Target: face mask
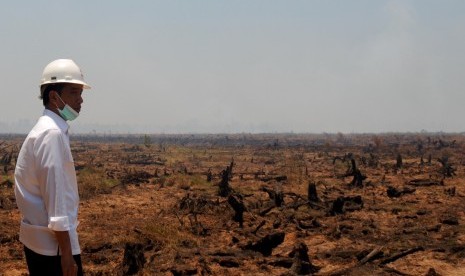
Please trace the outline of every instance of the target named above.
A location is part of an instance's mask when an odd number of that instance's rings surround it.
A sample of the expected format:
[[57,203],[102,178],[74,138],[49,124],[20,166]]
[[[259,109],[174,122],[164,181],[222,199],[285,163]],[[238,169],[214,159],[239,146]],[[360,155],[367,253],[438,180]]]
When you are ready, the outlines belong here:
[[58,111],[62,118],[67,121],[71,121],[75,119],[79,116],[79,113],[77,112],[67,104],[64,103],[60,96],[58,96],[62,102],[64,104],[65,104],[64,108],[60,110],[57,105],[57,107]]

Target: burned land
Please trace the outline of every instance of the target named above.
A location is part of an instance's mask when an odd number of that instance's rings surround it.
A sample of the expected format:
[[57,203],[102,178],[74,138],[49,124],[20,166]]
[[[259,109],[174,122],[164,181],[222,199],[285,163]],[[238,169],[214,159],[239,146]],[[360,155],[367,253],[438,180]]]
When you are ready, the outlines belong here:
[[[91,136],[72,136],[71,141],[81,200],[78,230],[86,275],[465,275],[465,136],[457,134],[421,133],[416,134],[315,135],[291,134],[165,135]],[[18,240],[20,215],[14,199],[14,165],[24,136],[0,136],[0,275],[27,275],[22,245]]]

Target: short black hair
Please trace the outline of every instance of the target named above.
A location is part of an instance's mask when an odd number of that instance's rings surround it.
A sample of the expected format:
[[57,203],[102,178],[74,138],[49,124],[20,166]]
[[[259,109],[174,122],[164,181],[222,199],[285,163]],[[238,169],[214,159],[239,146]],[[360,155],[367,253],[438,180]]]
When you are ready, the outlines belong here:
[[61,97],[61,93],[66,84],[67,83],[55,83],[53,84],[46,84],[42,85],[40,89],[41,91],[40,97],[38,98],[42,99],[44,107],[45,106],[47,106],[50,100],[49,95],[51,91],[56,91]]

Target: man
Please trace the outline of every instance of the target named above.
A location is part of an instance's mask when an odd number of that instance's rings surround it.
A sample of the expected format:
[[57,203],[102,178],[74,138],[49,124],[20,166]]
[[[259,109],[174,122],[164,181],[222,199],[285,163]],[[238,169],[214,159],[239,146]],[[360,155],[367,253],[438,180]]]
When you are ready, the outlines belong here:
[[69,127],[66,121],[74,120],[79,114],[83,102],[82,91],[91,87],[84,80],[80,68],[70,59],[59,59],[48,64],[43,71],[40,88],[42,101],[45,108],[43,114],[26,138],[21,148],[18,158],[15,171],[15,194],[18,207],[22,215],[19,238],[23,244],[30,275],[82,275],[82,266],[80,256],[80,248],[76,229],[78,224],[77,217],[79,201],[77,182],[73,159],[70,148],[68,131]]

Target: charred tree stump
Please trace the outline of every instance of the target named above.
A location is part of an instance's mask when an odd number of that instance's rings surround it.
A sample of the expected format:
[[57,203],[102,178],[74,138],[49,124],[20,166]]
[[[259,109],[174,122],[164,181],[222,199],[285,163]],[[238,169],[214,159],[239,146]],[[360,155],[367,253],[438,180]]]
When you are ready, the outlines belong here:
[[230,164],[231,165],[227,167],[228,173],[228,179],[231,180],[233,176],[233,168],[235,164],[234,161],[234,159],[232,159]]
[[212,176],[213,178],[212,173],[210,168],[207,173],[207,182],[211,182],[212,180]]
[[321,200],[318,197],[317,193],[316,184],[314,183],[309,183],[308,186],[308,201],[313,202],[318,202]]
[[351,158],[351,167],[347,173],[346,172],[345,176],[353,176],[353,178],[350,184],[350,186],[359,187],[359,188],[363,187],[363,180],[367,179],[366,178],[366,176],[362,174],[360,170],[357,168],[356,163],[354,158]]
[[277,207],[281,207],[284,200],[284,197],[282,191],[278,191],[280,192],[276,192],[275,196],[274,201]]
[[229,185],[229,174],[230,174],[229,170],[229,166],[224,170],[222,172],[222,177],[221,181],[219,185],[219,196],[223,197],[227,197],[232,191],[232,190]]
[[282,190],[282,185],[281,183],[277,183],[274,188],[274,196],[272,199],[274,200],[275,204],[277,207],[281,207],[284,201],[284,196]]
[[308,248],[305,243],[301,242],[295,246],[289,255],[289,257],[293,258],[293,263],[291,267],[291,271],[296,274],[299,275],[311,275],[317,272],[318,272],[319,268],[313,265],[310,261],[308,254]]
[[143,269],[146,260],[144,256],[143,245],[139,243],[131,244],[133,243],[126,243],[125,248],[123,261],[122,266],[122,275],[134,275]]
[[274,202],[276,207],[281,207],[284,200],[284,197],[281,186],[279,183],[278,185],[276,185],[274,190],[272,190],[266,187],[262,187],[262,191],[263,191],[267,192],[271,200],[272,199]]
[[397,155],[396,162],[396,167],[397,169],[401,169],[403,165],[403,162],[401,154],[400,153]]
[[445,193],[446,194],[450,196],[455,196],[456,194],[456,188],[454,185],[453,187],[445,189],[444,191]]
[[338,197],[333,203],[330,212],[331,215],[342,214],[344,213],[343,206],[344,208],[344,198],[342,197]]
[[329,212],[332,215],[343,214],[348,211],[354,211],[362,209],[364,204],[362,198],[359,194],[358,196],[352,196],[342,197],[344,196],[339,197],[333,202],[332,207]]
[[448,161],[449,161],[449,158],[446,156],[442,157],[444,158],[438,158],[438,161],[441,163],[442,167],[440,170],[441,174],[445,177],[452,177],[456,175],[455,173],[456,169],[452,167]]
[[355,196],[350,196],[344,197],[344,210],[347,211],[354,211],[359,210],[363,208],[364,204],[362,197],[359,195]]
[[400,191],[395,188],[391,186],[388,186],[387,191],[387,193],[388,197],[392,198],[395,197],[399,197],[403,194]]
[[277,232],[267,235],[261,239],[254,243],[251,243],[245,246],[244,250],[245,249],[256,251],[261,253],[265,256],[270,256],[272,252],[272,250],[283,242],[285,237],[285,233],[283,232]]
[[242,197],[239,195],[234,195],[230,194],[228,198],[228,202],[234,210],[235,211],[235,215],[233,216],[233,220],[237,222],[239,222],[240,227],[242,228],[243,226],[243,214],[245,210],[245,205],[243,204]]

